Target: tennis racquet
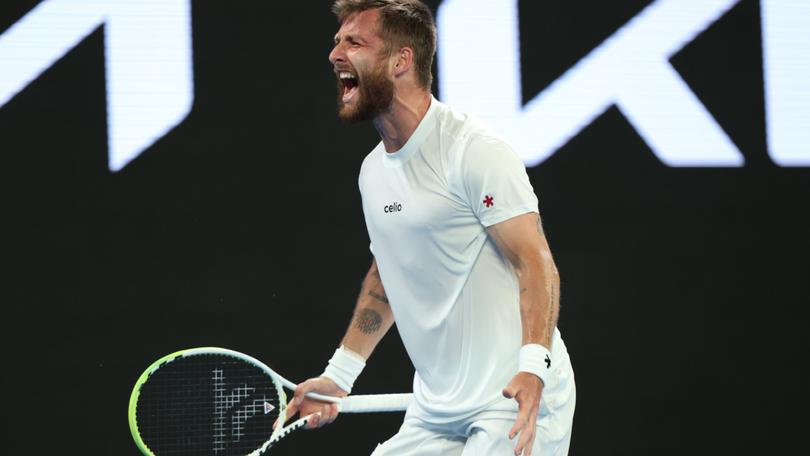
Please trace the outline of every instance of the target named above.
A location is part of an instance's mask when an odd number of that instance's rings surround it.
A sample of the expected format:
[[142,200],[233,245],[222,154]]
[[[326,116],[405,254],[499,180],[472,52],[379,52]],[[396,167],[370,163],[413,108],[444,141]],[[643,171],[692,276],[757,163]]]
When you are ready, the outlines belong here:
[[[260,455],[288,434],[306,425],[311,415],[299,419],[285,426],[287,401],[284,387],[294,391],[296,385],[282,377],[263,363],[245,354],[223,348],[203,347],[179,351],[161,358],[148,367],[138,380],[131,394],[129,405],[129,424],[134,441],[142,453],[149,456],[175,456],[198,455],[229,456]],[[404,411],[410,402],[412,394],[357,395],[340,398],[310,393],[308,397],[337,404],[341,412],[357,413],[395,411]],[[280,424],[274,428],[276,420]]]

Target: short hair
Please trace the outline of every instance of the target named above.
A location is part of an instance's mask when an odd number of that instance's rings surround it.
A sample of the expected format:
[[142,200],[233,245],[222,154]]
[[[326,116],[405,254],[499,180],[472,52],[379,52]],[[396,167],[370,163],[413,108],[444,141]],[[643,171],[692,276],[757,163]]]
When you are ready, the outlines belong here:
[[350,16],[371,9],[380,9],[380,28],[379,33],[385,43],[384,51],[389,56],[400,48],[407,46],[414,50],[414,63],[417,77],[423,88],[430,89],[432,82],[432,65],[436,50],[436,28],[433,16],[429,8],[419,0],[335,0],[332,10],[341,24]]

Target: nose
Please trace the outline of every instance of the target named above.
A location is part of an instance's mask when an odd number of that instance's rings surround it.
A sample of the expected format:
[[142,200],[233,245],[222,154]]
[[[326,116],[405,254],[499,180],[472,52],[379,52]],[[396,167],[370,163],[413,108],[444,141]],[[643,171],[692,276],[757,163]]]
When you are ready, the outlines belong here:
[[345,59],[345,54],[342,47],[340,43],[336,43],[329,55],[329,61],[334,65],[337,61],[343,62]]

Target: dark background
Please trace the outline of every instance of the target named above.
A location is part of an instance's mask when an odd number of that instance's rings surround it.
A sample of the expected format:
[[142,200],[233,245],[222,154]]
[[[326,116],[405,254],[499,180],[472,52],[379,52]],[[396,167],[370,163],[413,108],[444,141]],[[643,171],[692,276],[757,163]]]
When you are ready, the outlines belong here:
[[[344,331],[370,258],[356,181],[362,157],[379,141],[371,125],[345,126],[335,118],[334,83],[327,57],[337,25],[326,2],[193,2],[195,102],[187,119],[117,174],[107,169],[103,26],[0,110],[0,179],[2,280],[2,412],[13,425],[4,429],[3,454],[135,455],[125,413],[131,389],[142,370],[158,357],[182,348],[213,344],[243,351],[264,360],[294,382],[320,373]],[[744,0],[672,59],[673,64],[746,157],[744,168],[670,168],[660,163],[618,110],[612,108],[540,166],[528,170],[562,279],[561,329],[573,360],[578,391],[571,455],[672,454],[780,454],[807,442],[804,413],[810,403],[804,384],[810,243],[810,168],[777,168],[766,154],[759,2]],[[538,2],[520,1],[524,97],[530,99],[651,1],[598,2],[594,1]],[[325,429],[284,439],[272,454],[366,454],[397,430],[402,414],[344,416]],[[408,392],[413,370],[394,330],[378,348],[355,387],[356,393]],[[38,2],[17,0],[0,4],[0,33]]]

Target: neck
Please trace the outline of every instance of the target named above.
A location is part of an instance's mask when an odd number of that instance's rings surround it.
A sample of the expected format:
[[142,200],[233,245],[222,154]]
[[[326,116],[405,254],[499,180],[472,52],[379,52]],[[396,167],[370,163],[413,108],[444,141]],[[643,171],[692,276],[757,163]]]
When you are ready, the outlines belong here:
[[431,95],[429,91],[423,90],[417,90],[407,94],[396,94],[389,109],[375,118],[373,124],[381,138],[386,152],[391,153],[398,151],[404,146],[426,114],[431,102]]

